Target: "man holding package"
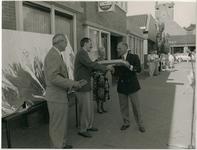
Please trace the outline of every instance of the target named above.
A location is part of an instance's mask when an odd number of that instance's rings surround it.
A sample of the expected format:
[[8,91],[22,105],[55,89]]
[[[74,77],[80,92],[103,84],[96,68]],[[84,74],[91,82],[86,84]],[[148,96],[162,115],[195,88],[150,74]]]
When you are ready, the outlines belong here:
[[75,59],[74,73],[74,77],[75,81],[80,81],[81,79],[85,79],[88,83],[82,87],[84,88],[79,89],[77,93],[76,91],[75,94],[79,103],[79,129],[78,134],[84,137],[90,138],[93,136],[87,131],[98,131],[98,129],[97,128],[92,126],[94,117],[94,103],[92,94],[91,79],[92,69],[101,71],[102,72],[109,70],[113,72],[114,68],[110,65],[106,66],[104,65],[100,65],[97,63],[92,61],[87,53],[90,52],[92,48],[92,43],[91,39],[87,38],[83,38],[80,43],[81,48],[77,53]]
[[135,119],[136,122],[141,132],[145,132],[145,128],[143,127],[143,123],[141,118],[140,105],[139,97],[138,92],[140,88],[139,82],[136,73],[142,72],[141,71],[140,61],[138,55],[128,53],[128,46],[126,43],[122,42],[118,44],[117,49],[120,55],[119,59],[123,59],[126,65],[122,66],[115,67],[115,72],[111,75],[117,76],[119,77],[118,81],[117,90],[119,98],[120,109],[124,124],[121,128],[121,130],[125,130],[129,127],[130,123],[129,118],[129,107],[128,103],[129,99],[130,99],[132,106],[133,112]]

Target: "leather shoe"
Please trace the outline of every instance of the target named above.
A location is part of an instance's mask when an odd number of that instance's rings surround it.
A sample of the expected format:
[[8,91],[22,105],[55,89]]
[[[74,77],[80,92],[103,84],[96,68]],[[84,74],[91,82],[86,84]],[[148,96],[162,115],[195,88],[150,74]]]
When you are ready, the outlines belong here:
[[145,128],[143,127],[139,127],[139,129],[141,132],[145,132]]
[[123,125],[121,128],[121,130],[127,130],[125,129],[129,127],[129,125],[125,126],[127,125]]
[[103,112],[98,110],[97,108],[97,112],[101,114],[103,114]]
[[87,132],[77,133],[80,135],[84,137],[91,138],[93,136],[90,134],[86,131]]
[[89,131],[98,131],[98,128],[94,127],[91,128],[86,130]]
[[101,110],[105,113],[106,113],[108,112],[104,109]]
[[72,145],[66,145],[66,146],[62,148],[64,149],[72,149],[73,148]]

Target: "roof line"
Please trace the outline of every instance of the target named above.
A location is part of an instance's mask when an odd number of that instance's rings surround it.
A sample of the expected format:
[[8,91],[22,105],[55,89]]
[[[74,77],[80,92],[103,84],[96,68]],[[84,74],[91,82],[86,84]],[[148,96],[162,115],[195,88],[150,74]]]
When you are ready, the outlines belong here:
[[148,19],[147,20],[146,27],[145,31],[148,31],[150,22],[150,14],[148,14]]

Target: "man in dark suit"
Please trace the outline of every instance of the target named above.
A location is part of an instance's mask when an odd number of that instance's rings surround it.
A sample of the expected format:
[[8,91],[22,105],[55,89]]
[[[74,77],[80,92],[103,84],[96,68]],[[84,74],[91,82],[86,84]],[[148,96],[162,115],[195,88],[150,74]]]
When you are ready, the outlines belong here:
[[97,63],[92,61],[87,53],[90,52],[92,47],[92,43],[91,39],[87,38],[83,38],[80,43],[81,48],[77,53],[75,58],[74,69],[74,77],[75,81],[79,81],[82,79],[83,79],[87,80],[87,84],[82,88],[77,91],[79,92],[75,92],[77,98],[79,102],[79,129],[78,134],[85,137],[89,138],[93,136],[87,131],[98,131],[98,129],[97,128],[92,126],[93,122],[94,114],[94,103],[92,95],[91,79],[92,69],[102,71],[100,72],[104,72],[108,70],[113,71],[114,71],[114,69],[111,64],[108,66],[100,65]]
[[145,132],[145,128],[143,127],[143,123],[141,117],[140,107],[140,103],[138,93],[139,90],[141,89],[139,83],[136,73],[137,71],[137,73],[141,72],[140,60],[139,59],[138,55],[132,54],[128,52],[128,46],[126,43],[122,42],[118,44],[117,49],[120,55],[119,59],[123,59],[125,62],[125,66],[123,67],[119,67],[119,66],[115,68],[114,76],[118,76],[119,77],[118,82],[117,89],[119,97],[119,101],[121,113],[123,120],[124,123],[122,127],[121,126],[121,130],[124,130],[129,127],[130,122],[129,119],[129,108],[128,101],[130,98],[130,100],[132,104],[133,113],[135,118],[135,120],[141,132]]
[[66,144],[67,125],[68,117],[68,108],[69,104],[67,96],[67,90],[73,88],[77,89],[81,88],[79,82],[71,80],[68,77],[67,67],[62,58],[61,52],[66,50],[65,49],[66,45],[67,47],[67,40],[64,34],[57,34],[53,37],[52,42],[53,40],[53,46],[49,51],[46,56],[44,62],[44,71],[46,86],[46,99],[48,107],[50,119],[49,124],[49,131],[51,142],[51,148],[72,148],[72,146]]

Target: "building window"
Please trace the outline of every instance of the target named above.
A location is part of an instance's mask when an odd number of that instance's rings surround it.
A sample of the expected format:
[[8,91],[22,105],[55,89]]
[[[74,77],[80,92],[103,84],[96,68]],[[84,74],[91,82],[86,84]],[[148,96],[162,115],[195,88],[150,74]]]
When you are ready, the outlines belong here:
[[129,48],[133,54],[132,47],[132,38],[133,37],[129,36]]
[[123,1],[119,2],[121,1],[116,1],[115,4],[120,7],[120,8],[126,12],[127,12],[127,2],[121,2]]
[[[73,17],[64,13],[58,12],[60,11],[55,11],[55,34],[60,33],[66,34],[70,42],[72,42],[72,41],[73,37],[72,39],[73,28],[72,21]],[[71,44],[72,46],[72,43]]]
[[89,37],[92,41],[92,48],[93,46],[92,51],[90,51],[89,55],[90,57],[93,61],[97,59],[98,58],[98,54],[99,42],[99,31],[92,29],[90,29],[89,32]]
[[108,38],[108,34],[104,33],[101,33],[101,47],[104,47],[106,52],[106,54],[105,58],[108,58],[107,52],[108,50],[108,41],[109,43]]
[[121,6],[123,9],[123,2],[121,2]]
[[133,36],[132,40],[133,38],[132,45],[132,51],[135,55],[135,38]]
[[51,22],[50,17],[50,9],[44,8],[46,9],[42,9],[45,7],[36,7],[38,6],[31,3],[24,3],[23,8],[23,23],[24,31],[27,31],[39,33],[44,33],[49,34],[51,33],[51,29],[50,22]]
[[[73,24],[73,17],[74,13],[68,11],[50,4],[49,4],[42,2],[30,2],[24,1],[22,2],[15,2],[20,5],[22,9],[18,15],[24,16],[23,17],[23,23],[21,20],[19,23],[19,28],[18,30],[33,32],[39,33],[52,34],[61,33],[66,34],[70,42],[71,46],[77,45],[73,38],[73,32],[74,34],[73,27],[77,24]],[[20,25],[23,24],[23,26]]]
[[139,39],[135,38],[135,43],[136,41],[135,46],[135,54],[138,54],[138,40]]
[[125,2],[125,10],[127,13],[127,2]]
[[87,25],[85,31],[86,29],[86,36],[90,38],[92,41],[92,49],[90,53],[89,54],[90,57],[92,61],[96,60],[98,57],[98,51],[99,47],[104,47],[106,52],[106,58],[107,60],[111,60],[111,48],[110,43],[111,45],[110,40],[110,32],[105,31],[98,28],[97,28]]

